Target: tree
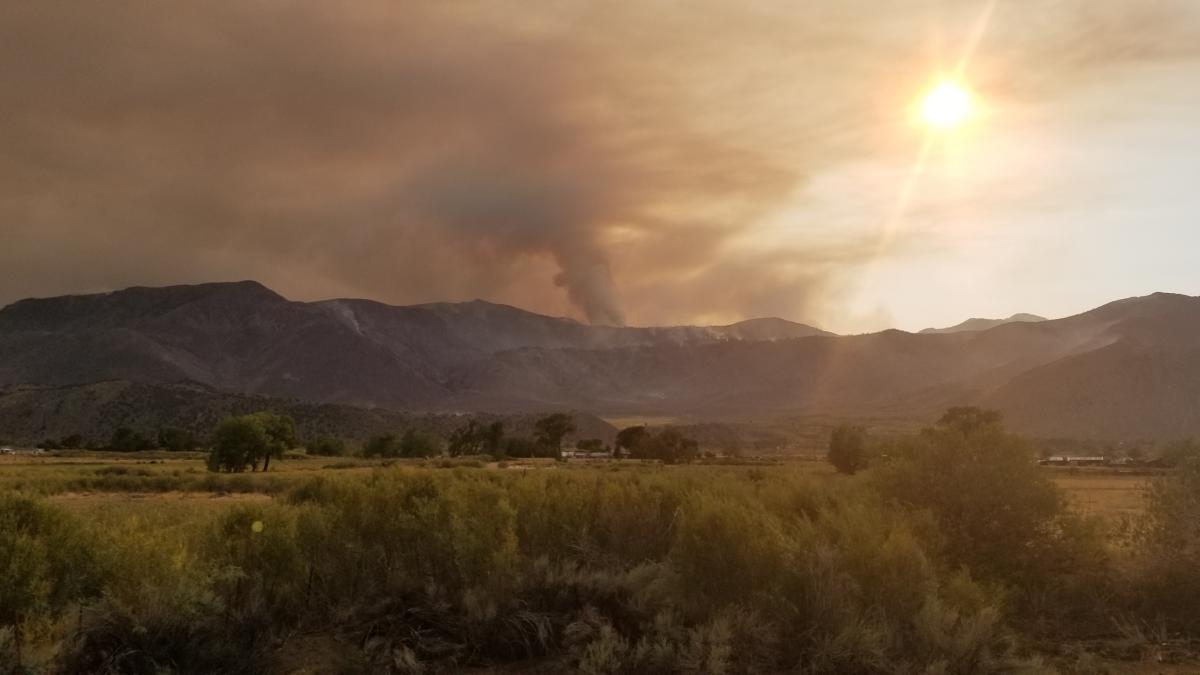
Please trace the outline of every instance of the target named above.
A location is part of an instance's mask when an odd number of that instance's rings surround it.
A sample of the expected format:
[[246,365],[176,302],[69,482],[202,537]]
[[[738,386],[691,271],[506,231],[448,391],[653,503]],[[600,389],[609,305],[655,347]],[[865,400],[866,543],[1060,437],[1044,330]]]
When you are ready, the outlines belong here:
[[198,446],[195,438],[191,432],[175,427],[161,427],[158,433],[158,446],[163,449],[170,451],[189,451],[193,450]]
[[865,429],[859,426],[842,425],[835,428],[831,434],[827,457],[830,463],[841,473],[852,475],[867,466],[869,462],[867,435]]
[[296,444],[294,421],[290,417],[267,412],[258,413],[226,419],[218,428],[214,436],[213,448],[208,461],[209,470],[216,471],[243,472],[247,466],[257,470],[259,460],[263,460],[263,471],[268,471],[271,457],[278,457]]
[[262,450],[259,455],[263,460],[263,471],[267,471],[271,457],[282,457],[283,453],[298,445],[295,423],[294,419],[289,416],[264,411],[253,415],[263,426],[268,444]]
[[631,457],[638,459],[656,459],[668,464],[687,463],[696,459],[699,455],[699,447],[698,442],[685,436],[679,431],[671,426],[655,432],[648,432],[633,446]]
[[647,434],[647,429],[644,425],[627,427],[619,431],[614,442],[614,457],[619,458],[623,452],[628,455],[633,455],[636,447],[643,440]]
[[555,413],[536,421],[535,426],[535,439],[537,443],[545,448],[556,457],[561,456],[561,449],[563,438],[577,429],[572,416],[566,413]]
[[482,434],[484,450],[494,458],[500,459],[503,455],[504,447],[503,443],[505,431],[503,421],[495,421],[484,429]]
[[120,427],[114,431],[109,444],[110,450],[125,452],[144,451],[152,449],[154,445],[151,440],[142,434],[128,427]]
[[61,440],[59,445],[64,449],[80,449],[84,447],[85,443],[81,434],[72,434],[65,437]]
[[318,436],[308,442],[306,447],[308,454],[319,456],[343,456],[346,452],[346,444],[344,440],[340,438],[329,436]]
[[398,457],[401,453],[401,445],[400,438],[394,433],[386,433],[370,438],[363,447],[363,456],[368,458],[373,457]]
[[1003,416],[999,411],[983,409],[975,406],[950,407],[938,421],[936,425],[940,429],[953,431],[965,435],[975,434],[987,429],[998,430],[1003,429]]
[[442,440],[436,435],[414,428],[410,428],[405,433],[400,442],[399,452],[401,456],[412,458],[423,458],[436,456],[442,453]]
[[250,416],[228,418],[222,422],[214,434],[213,446],[208,459],[208,467],[210,471],[222,471],[240,473],[257,462],[257,457],[268,445],[265,429],[260,421]]
[[455,429],[450,436],[447,449],[449,455],[453,457],[479,454],[484,442],[484,429],[475,419],[470,419],[466,424]]
[[504,453],[504,439],[505,429],[502,421],[496,421],[486,425],[472,418],[464,425],[454,430],[451,435],[448,446],[448,453],[452,456],[487,454],[495,458],[501,457]]

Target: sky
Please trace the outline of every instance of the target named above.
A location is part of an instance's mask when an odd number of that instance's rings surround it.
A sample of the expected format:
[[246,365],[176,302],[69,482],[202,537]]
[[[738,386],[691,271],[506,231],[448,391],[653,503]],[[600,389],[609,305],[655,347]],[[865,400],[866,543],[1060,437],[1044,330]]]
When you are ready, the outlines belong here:
[[[774,315],[841,332],[921,328],[1022,312],[1064,317],[1119,298],[1159,291],[1200,294],[1200,220],[1200,4],[1192,0],[842,0],[470,2],[231,0],[179,3],[0,0],[0,301],[148,285],[254,279],[295,300],[362,296],[394,304],[485,299],[603,324],[721,323]],[[972,113],[954,129],[932,129],[914,113],[923,93],[950,77],[972,94]]]

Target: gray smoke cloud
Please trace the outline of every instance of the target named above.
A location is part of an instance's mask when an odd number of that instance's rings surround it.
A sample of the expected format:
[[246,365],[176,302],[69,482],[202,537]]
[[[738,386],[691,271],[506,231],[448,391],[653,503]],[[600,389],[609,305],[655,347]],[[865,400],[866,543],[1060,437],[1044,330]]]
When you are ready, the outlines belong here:
[[[548,312],[570,312],[597,323],[655,323],[772,314],[804,319],[833,304],[847,277],[879,252],[869,237],[847,235],[828,223],[797,220],[795,243],[755,242],[754,224],[792,199],[819,172],[881,151],[880,126],[894,110],[880,111],[878,99],[902,100],[944,54],[929,53],[928,26],[967,27],[980,4],[966,1],[914,3],[903,11],[871,2],[787,3],[448,3],[215,0],[203,3],[79,2],[0,2],[0,81],[6,84],[0,134],[1,303],[26,296],[110,289],[127,285],[255,278],[294,298],[360,295],[397,303],[486,297]],[[1138,12],[1125,2],[1059,2],[1041,25],[1016,28],[1020,18],[1044,10],[1040,2],[1000,11],[986,50],[999,73],[1041,60],[1028,79],[1007,79],[1011,96],[1024,96],[1112,61],[1172,58],[1193,48],[1183,3],[1159,3]]]

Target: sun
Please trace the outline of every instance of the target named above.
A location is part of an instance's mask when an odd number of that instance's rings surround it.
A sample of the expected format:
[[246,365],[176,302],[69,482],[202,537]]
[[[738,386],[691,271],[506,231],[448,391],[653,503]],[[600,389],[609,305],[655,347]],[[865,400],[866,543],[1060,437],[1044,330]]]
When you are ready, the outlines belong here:
[[920,110],[922,119],[931,126],[946,129],[958,126],[967,118],[971,111],[972,101],[970,92],[964,87],[956,82],[948,81],[939,84],[928,92],[922,100]]

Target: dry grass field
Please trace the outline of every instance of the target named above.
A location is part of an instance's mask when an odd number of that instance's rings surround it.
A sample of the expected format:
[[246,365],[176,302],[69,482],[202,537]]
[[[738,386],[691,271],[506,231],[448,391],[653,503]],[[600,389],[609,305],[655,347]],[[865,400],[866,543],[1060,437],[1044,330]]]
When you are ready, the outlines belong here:
[[1117,473],[1092,473],[1094,474],[1056,475],[1053,479],[1066,493],[1074,509],[1079,513],[1116,519],[1124,517],[1134,517],[1142,514],[1145,504],[1145,493],[1150,477],[1143,475],[1136,475]]
[[[269,473],[230,475],[207,473],[201,454],[146,453],[135,455],[119,453],[94,452],[72,456],[0,456],[0,490],[17,490],[46,495],[68,508],[84,511],[109,502],[168,509],[167,504],[183,504],[214,508],[249,499],[266,499],[297,479],[328,472],[343,475],[363,474],[396,461],[321,457],[277,462]],[[1137,516],[1143,512],[1146,486],[1151,477],[1143,474],[1108,471],[1047,468],[1077,513],[1116,521]],[[515,460],[502,463],[473,460],[401,460],[416,466],[482,465],[486,468],[525,470],[556,466],[545,460]],[[838,475],[827,462],[811,459],[783,462],[792,471],[834,479]],[[565,468],[581,468],[614,463],[572,460]],[[626,467],[638,463],[622,462]]]

